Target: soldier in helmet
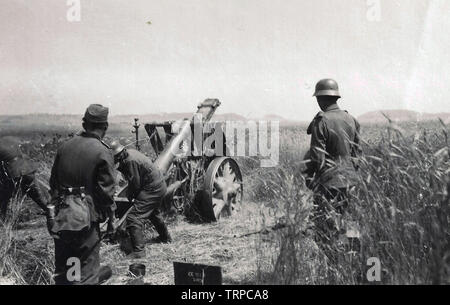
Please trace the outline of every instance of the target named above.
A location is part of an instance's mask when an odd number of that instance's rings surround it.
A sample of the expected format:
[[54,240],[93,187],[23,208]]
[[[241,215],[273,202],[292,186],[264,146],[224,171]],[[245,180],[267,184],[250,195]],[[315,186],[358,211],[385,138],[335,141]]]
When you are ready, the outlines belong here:
[[19,144],[8,138],[2,138],[0,141],[0,218],[5,218],[7,213],[7,209],[9,201],[17,189],[21,189],[23,193],[28,195],[45,213],[49,213],[47,207],[49,199],[49,195],[42,184],[37,178],[35,174],[37,170],[37,166],[22,154],[19,147]]
[[151,161],[148,157],[136,150],[132,149],[127,149],[118,142],[113,142],[111,145],[115,160],[119,165],[118,169],[128,182],[128,199],[135,205],[127,216],[126,221],[126,225],[127,231],[130,237],[133,249],[127,258],[140,258],[145,257],[145,251],[142,220],[149,219],[154,226],[159,235],[156,239],[157,242],[168,243],[172,240],[167,227],[162,218],[159,211],[162,201],[167,189],[166,183],[160,171]]
[[[110,149],[102,140],[108,128],[108,108],[96,104],[88,106],[83,119],[83,132],[70,139],[59,147],[52,169],[50,181],[52,200],[55,210],[54,222],[51,229],[55,240],[55,284],[97,284],[111,275],[111,269],[106,266],[101,268],[99,255],[100,241],[100,231],[99,224],[109,219],[108,226],[109,231],[114,231],[114,219],[115,203],[113,197],[115,189],[114,162]],[[79,272],[75,272],[78,266]]]
[[308,185],[314,192],[314,199],[315,207],[313,215],[313,221],[315,225],[316,239],[330,260],[334,260],[335,256],[329,247],[338,237],[342,229],[336,219],[340,218],[348,206],[348,193],[358,182],[358,177],[354,161],[359,153],[359,137],[360,125],[357,120],[346,111],[340,109],[337,102],[340,97],[338,85],[333,79],[323,79],[317,83],[314,94],[321,110],[315,117],[306,131],[311,137],[310,149],[306,156],[311,160],[306,172]]

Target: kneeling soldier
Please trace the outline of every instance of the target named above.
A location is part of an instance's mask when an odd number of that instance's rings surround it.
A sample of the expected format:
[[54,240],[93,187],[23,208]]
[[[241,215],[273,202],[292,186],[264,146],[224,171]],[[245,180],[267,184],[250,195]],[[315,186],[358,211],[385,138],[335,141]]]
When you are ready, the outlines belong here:
[[37,166],[29,160],[24,158],[17,143],[13,143],[3,138],[0,142],[0,217],[4,219],[6,218],[8,204],[11,198],[18,189],[21,189],[23,193],[28,195],[45,213],[48,213],[47,205],[49,200],[49,195],[40,181],[36,177]]
[[127,149],[118,142],[114,142],[110,144],[113,151],[115,162],[119,164],[118,169],[128,182],[128,199],[134,205],[126,219],[126,227],[131,240],[133,249],[127,258],[140,258],[145,257],[145,249],[143,231],[143,220],[149,219],[154,226],[159,235],[157,241],[165,243],[171,242],[171,238],[166,225],[160,214],[160,208],[162,203],[162,199],[166,192],[167,187],[163,177],[160,171],[151,161],[148,157],[138,151],[131,149]]

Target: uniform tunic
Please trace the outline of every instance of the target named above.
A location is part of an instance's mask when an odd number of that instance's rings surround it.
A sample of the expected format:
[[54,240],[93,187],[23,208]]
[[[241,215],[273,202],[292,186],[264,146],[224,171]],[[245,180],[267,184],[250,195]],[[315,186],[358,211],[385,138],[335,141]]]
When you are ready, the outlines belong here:
[[143,220],[149,219],[162,239],[170,238],[167,227],[160,213],[160,207],[167,188],[166,183],[160,171],[151,161],[147,156],[133,149],[126,150],[126,157],[120,163],[118,170],[124,175],[128,182],[128,197],[130,201],[134,199],[134,206],[128,215],[126,220],[127,224],[127,229],[131,238],[134,252],[140,252],[144,250],[143,231]]
[[105,221],[110,212],[115,210],[116,206],[113,198],[115,190],[115,185],[114,162],[112,154],[108,146],[101,141],[97,136],[84,132],[62,144],[58,150],[52,170],[50,181],[50,185],[53,197],[57,197],[62,189],[67,188],[85,187],[87,195],[91,196],[93,201],[91,222],[101,222]]
[[312,218],[315,228],[315,240],[333,264],[337,263],[337,256],[335,248],[330,245],[337,241],[342,231],[341,224],[342,217],[346,212],[349,201],[348,190],[357,184],[359,179],[352,159],[360,153],[359,136],[360,126],[356,119],[345,111],[340,110],[337,105],[331,105],[326,111],[318,113],[308,128],[307,134],[311,134],[311,142],[310,155],[311,163],[308,174],[313,176],[314,206]]
[[118,169],[125,177],[129,183],[128,186],[128,199],[136,199],[142,201],[148,201],[147,197],[153,194],[162,192],[165,187],[165,183],[162,175],[160,171],[148,157],[138,151],[131,149],[126,149],[127,157],[120,162]]
[[323,112],[318,113],[308,128],[308,134],[311,134],[311,147],[310,151],[311,165],[311,171],[315,176],[317,184],[321,187],[329,189],[335,189],[346,188],[356,185],[358,181],[358,176],[355,169],[352,158],[357,156],[359,152],[359,136],[360,126],[356,119],[345,111],[339,109],[338,105],[333,105]]
[[[55,238],[55,284],[97,284],[100,266],[99,250],[100,246],[100,237],[99,222],[105,221],[109,213],[115,210],[115,203],[113,197],[115,189],[114,163],[112,154],[107,146],[95,135],[84,132],[62,144],[58,150],[52,170],[50,181],[52,196],[55,200],[63,193],[65,188],[74,188],[85,187],[87,201],[91,204],[90,209],[92,223],[90,227],[79,231],[60,231],[59,238]],[[68,280],[67,273],[71,265],[67,266],[67,260],[72,257],[79,258],[81,265],[81,277],[79,281]]]

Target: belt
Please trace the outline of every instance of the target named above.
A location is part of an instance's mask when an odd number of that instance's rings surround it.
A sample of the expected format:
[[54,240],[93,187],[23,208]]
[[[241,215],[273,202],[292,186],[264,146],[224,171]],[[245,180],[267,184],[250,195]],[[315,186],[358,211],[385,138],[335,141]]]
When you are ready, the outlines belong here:
[[79,195],[83,197],[86,195],[85,192],[85,187],[72,187],[66,188],[64,187],[60,189],[61,193],[61,195]]
[[60,187],[58,191],[58,198],[56,204],[55,202],[55,206],[57,210],[58,211],[61,207],[66,206],[65,199],[66,196],[74,195],[76,196],[80,196],[82,200],[83,199],[84,199],[86,195],[85,192],[85,187],[70,187],[68,188],[64,187]]

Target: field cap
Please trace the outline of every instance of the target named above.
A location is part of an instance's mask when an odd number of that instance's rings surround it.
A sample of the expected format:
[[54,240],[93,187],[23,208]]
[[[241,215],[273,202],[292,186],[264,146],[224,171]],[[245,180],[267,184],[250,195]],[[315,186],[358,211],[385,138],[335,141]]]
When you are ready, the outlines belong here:
[[108,119],[109,109],[99,104],[91,104],[86,110],[83,120],[87,122],[96,123],[107,123]]

